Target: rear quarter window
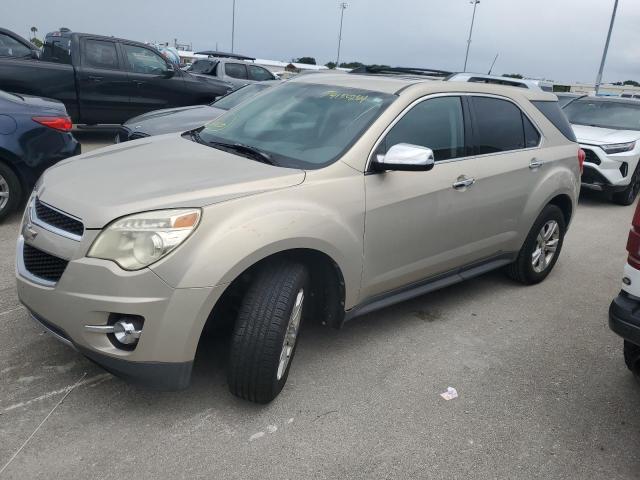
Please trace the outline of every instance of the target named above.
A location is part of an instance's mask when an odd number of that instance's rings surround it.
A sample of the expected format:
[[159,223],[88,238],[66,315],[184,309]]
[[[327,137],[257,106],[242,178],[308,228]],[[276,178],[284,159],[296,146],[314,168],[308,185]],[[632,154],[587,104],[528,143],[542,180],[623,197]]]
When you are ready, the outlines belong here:
[[559,106],[557,101],[532,101],[532,103],[566,138],[572,142],[577,142],[575,134],[566,116]]

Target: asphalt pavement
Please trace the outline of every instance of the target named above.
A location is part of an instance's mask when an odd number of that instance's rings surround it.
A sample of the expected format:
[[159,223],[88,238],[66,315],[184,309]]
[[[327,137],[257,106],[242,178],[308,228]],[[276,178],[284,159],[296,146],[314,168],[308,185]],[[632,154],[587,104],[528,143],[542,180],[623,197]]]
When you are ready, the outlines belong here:
[[[607,329],[608,304],[619,291],[627,235],[634,208],[609,204],[601,195],[584,193],[557,266],[543,284],[524,288],[496,272],[354,320],[339,331],[313,326],[303,331],[286,388],[275,401],[265,407],[238,400],[228,392],[224,373],[227,351],[225,339],[213,337],[202,344],[189,390],[162,394],[124,383],[55,340],[30,321],[16,296],[13,265],[19,215],[0,225],[0,468],[10,461],[0,478],[21,479],[147,478],[302,479],[446,478],[501,479],[638,479],[640,475],[640,386],[623,364],[622,341]],[[111,142],[111,133],[79,134],[85,151]],[[460,397],[447,401],[439,395],[452,386]]]

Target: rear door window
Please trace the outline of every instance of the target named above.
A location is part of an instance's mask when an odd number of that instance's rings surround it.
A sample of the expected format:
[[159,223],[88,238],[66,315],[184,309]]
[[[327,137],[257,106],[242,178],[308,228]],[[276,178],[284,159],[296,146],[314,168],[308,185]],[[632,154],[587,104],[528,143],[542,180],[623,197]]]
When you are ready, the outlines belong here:
[[231,63],[225,63],[225,71],[226,75],[232,78],[241,79],[247,79],[247,73],[245,64]]
[[516,105],[506,100],[487,97],[471,97],[475,118],[474,130],[475,134],[475,145],[477,154],[481,155],[521,149],[525,148],[526,143],[522,112]]
[[119,65],[116,47],[115,43],[108,41],[87,39],[84,43],[84,66],[102,69],[110,69],[117,70],[119,69]]
[[465,156],[465,137],[463,107],[460,97],[440,97],[426,100],[418,104],[403,116],[389,132],[376,153],[383,154],[396,144],[405,143],[426,147],[433,150],[436,162]]

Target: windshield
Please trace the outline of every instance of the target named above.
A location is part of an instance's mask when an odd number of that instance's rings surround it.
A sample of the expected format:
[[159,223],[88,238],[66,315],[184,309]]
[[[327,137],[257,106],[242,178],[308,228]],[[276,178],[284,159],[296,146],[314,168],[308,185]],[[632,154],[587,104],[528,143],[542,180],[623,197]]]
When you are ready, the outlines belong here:
[[569,104],[563,109],[571,124],[584,125],[605,128],[624,130],[640,130],[640,104],[622,102],[606,101],[594,99],[577,99]]
[[268,90],[251,101],[238,106],[205,126],[198,134],[203,143],[241,144],[268,154],[276,165],[295,168],[315,169],[332,163],[359,138],[362,133],[394,99],[393,95],[365,90],[303,83],[288,83]]
[[212,103],[211,106],[225,110],[229,110],[249,98],[254,96],[271,85],[258,83],[254,84],[248,85],[232,92]]

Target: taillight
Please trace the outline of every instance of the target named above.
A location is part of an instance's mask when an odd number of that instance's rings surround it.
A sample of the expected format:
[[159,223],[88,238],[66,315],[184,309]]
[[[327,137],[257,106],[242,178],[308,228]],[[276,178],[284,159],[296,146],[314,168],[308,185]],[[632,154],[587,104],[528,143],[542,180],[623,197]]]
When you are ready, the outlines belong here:
[[36,117],[32,117],[32,120],[40,124],[53,129],[64,132],[68,132],[72,130],[73,123],[69,117],[65,116],[53,117],[55,116],[38,116]]
[[582,173],[584,169],[584,163],[586,159],[586,154],[584,150],[580,148],[578,150],[578,158],[580,170],[581,174]]
[[629,233],[627,244],[627,250],[629,254],[628,259],[628,263],[633,267],[640,270],[640,202],[636,208],[633,219],[632,224],[633,225]]

